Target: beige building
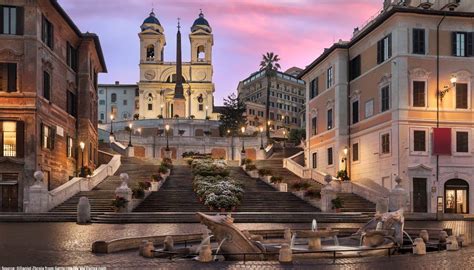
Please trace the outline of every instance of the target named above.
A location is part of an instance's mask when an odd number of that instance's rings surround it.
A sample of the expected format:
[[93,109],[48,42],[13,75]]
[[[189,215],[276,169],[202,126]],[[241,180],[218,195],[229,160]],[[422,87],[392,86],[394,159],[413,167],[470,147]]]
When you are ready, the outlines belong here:
[[[106,68],[99,40],[95,34],[81,32],[70,18],[55,0],[26,1],[22,0],[12,0],[6,5],[4,0],[0,6],[0,195],[0,211],[23,211],[24,189],[34,182],[33,173],[39,169],[45,173],[44,184],[51,190],[65,183],[79,172],[82,163],[93,170],[98,162],[97,101],[97,78],[99,72],[105,72]],[[80,141],[84,142],[84,150],[79,149]]]
[[[272,77],[271,81],[269,111],[270,129],[274,131],[284,128],[290,129],[301,128],[304,120],[304,113],[303,115],[305,100],[305,82],[295,76],[303,70],[296,68],[292,68],[285,72],[277,72],[276,76]],[[265,120],[267,89],[267,79],[265,76],[265,71],[259,71],[252,74],[247,78],[240,82],[238,86],[238,90],[239,98],[245,102],[247,109],[247,114],[248,124],[252,129],[262,126],[265,128]]]
[[[307,86],[306,126],[307,134],[306,163],[315,173],[335,175],[338,171],[347,168],[351,180],[385,194],[394,188],[396,175],[403,179],[402,185],[409,192],[410,212],[436,212],[438,199],[442,201],[442,210],[448,213],[474,213],[474,94],[472,90],[474,71],[474,40],[473,1],[386,1],[380,14],[362,28],[356,28],[350,41],[336,43],[310,64],[301,75]],[[348,149],[346,157],[344,149]]]
[[[202,12],[192,25],[189,37],[191,45],[191,61],[182,63],[182,87],[184,99],[184,106],[178,110],[176,102],[181,102],[183,98],[176,100],[175,89],[177,82],[177,63],[181,61],[181,52],[180,41],[177,51],[177,62],[165,62],[164,57],[164,49],[166,42],[163,28],[154,12],[151,12],[149,17],[143,22],[139,35],[140,41],[140,71],[138,111],[140,119],[152,119],[160,117],[169,118],[176,116],[188,118],[192,116],[197,119],[204,119],[208,117],[217,121],[218,114],[213,112],[214,99],[213,94],[215,90],[213,81],[212,48],[214,41],[211,27]],[[179,40],[181,35],[179,31]]]

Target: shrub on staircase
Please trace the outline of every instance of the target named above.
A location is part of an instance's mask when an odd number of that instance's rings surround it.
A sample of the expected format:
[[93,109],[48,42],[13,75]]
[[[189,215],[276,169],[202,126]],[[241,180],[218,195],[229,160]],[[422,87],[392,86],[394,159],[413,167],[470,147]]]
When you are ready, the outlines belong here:
[[132,189],[132,197],[137,199],[141,199],[144,198],[145,194],[145,192],[143,188],[139,186],[140,187],[136,187]]
[[283,179],[281,176],[272,176],[270,180],[271,182],[275,184],[280,183],[284,180]]
[[159,166],[158,171],[160,174],[164,174],[168,173],[169,168],[166,166],[162,164],[162,165]]
[[269,169],[259,169],[258,172],[259,176],[267,176],[272,175],[272,171]]

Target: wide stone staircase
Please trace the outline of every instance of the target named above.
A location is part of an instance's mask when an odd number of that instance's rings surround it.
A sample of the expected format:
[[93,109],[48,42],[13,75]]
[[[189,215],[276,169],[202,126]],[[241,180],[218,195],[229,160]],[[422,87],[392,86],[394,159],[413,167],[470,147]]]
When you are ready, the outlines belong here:
[[[232,177],[242,182],[245,191],[242,202],[231,215],[237,223],[310,223],[314,218],[321,222],[366,222],[370,217],[366,215],[321,213],[319,209],[307,203],[291,193],[279,192],[263,181],[251,178],[239,167],[230,167]],[[217,212],[209,210],[204,204],[200,202],[192,189],[192,176],[191,169],[186,165],[175,165],[171,174],[159,191],[153,193],[146,199],[131,213],[107,213],[94,217],[93,221],[100,223],[192,223],[199,222],[195,213],[199,211],[212,214],[217,214]]]
[[[274,175],[282,176],[284,180],[291,184],[302,179],[287,169],[283,167],[283,159],[292,156],[302,150],[298,148],[281,148],[275,150],[274,154],[268,160],[264,160],[256,161],[256,165],[258,169],[264,168],[273,170]],[[369,214],[373,214],[375,211],[375,204],[355,194],[351,193],[338,193],[337,196],[341,198],[343,202],[343,207],[341,208],[341,212],[360,212]],[[320,189],[324,186],[319,183],[315,181],[313,188]]]
[[54,213],[76,213],[79,199],[84,196],[88,198],[91,205],[91,215],[94,217],[105,212],[113,212],[114,210],[112,203],[115,197],[115,189],[121,184],[120,175],[122,173],[128,173],[129,177],[129,187],[132,188],[140,182],[149,181],[152,174],[157,172],[159,166],[148,163],[136,158],[130,158],[122,157],[121,161],[122,165],[113,176],[107,178],[91,191],[84,192],[80,192],[52,210],[50,211]]

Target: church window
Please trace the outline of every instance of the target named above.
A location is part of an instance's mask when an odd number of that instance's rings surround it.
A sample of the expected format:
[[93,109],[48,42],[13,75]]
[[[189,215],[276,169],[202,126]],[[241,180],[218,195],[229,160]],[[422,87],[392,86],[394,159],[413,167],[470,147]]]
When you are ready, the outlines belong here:
[[198,61],[203,62],[201,61],[205,61],[205,48],[202,44],[201,46],[198,46],[197,51],[197,55]]
[[153,45],[149,45],[147,48],[147,59],[145,60],[150,61],[154,61],[155,57],[155,49]]

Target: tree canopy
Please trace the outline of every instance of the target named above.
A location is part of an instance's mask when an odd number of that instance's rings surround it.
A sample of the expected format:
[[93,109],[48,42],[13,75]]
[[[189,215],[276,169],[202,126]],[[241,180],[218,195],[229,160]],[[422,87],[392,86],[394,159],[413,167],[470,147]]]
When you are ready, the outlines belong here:
[[220,126],[220,131],[222,135],[227,134],[228,129],[233,135],[237,134],[241,127],[246,125],[247,120],[246,117],[246,106],[244,102],[239,99],[240,98],[233,93],[224,99],[224,108],[220,118],[221,125]]

